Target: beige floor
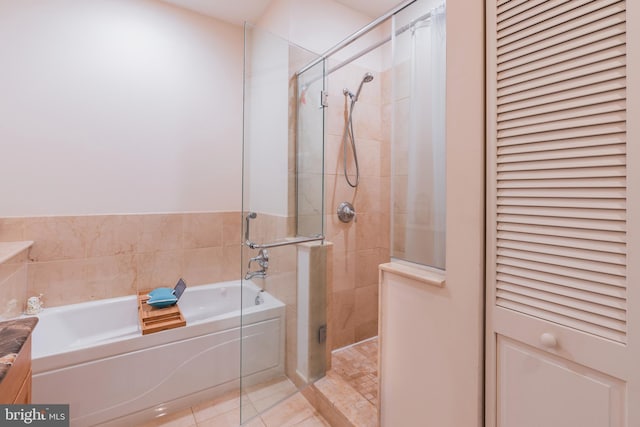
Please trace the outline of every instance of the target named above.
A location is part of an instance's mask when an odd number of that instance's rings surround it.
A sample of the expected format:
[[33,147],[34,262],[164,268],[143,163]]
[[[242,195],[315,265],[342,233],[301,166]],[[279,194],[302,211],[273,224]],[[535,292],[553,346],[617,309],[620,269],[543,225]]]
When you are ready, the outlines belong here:
[[[332,369],[326,377],[316,383],[319,391],[326,394],[333,407],[343,412],[347,419],[359,427],[372,427],[377,425],[378,387],[377,363],[378,349],[378,339],[374,338],[334,352],[332,356]],[[255,427],[322,427],[330,425],[296,389],[292,382],[284,377],[257,386],[246,388],[242,398],[242,416],[246,423],[242,426]],[[240,391],[233,391],[209,402],[205,402],[180,412],[159,418],[140,427],[238,427],[240,418]]]
[[[330,425],[309,403],[301,394],[297,392],[294,385],[288,379],[283,378],[258,386],[247,389],[242,398],[242,416],[246,423],[242,426],[255,427],[283,427],[287,426],[308,427],[325,427]],[[240,391],[234,391],[208,402],[203,403],[177,413],[159,418],[140,427],[238,427],[240,418]],[[282,398],[286,399],[274,406]]]

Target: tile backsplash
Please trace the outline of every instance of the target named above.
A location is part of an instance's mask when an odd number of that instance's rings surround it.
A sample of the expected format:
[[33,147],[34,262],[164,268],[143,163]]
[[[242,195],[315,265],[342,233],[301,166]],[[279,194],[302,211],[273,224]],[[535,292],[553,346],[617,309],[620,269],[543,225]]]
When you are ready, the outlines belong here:
[[[26,296],[44,294],[43,301],[48,307],[133,294],[140,290],[163,286],[173,286],[181,276],[190,286],[236,279],[241,275],[241,240],[242,217],[239,211],[238,212],[106,215],[0,218],[0,241],[35,241],[22,268],[9,263],[4,269],[18,268],[10,275],[15,279],[0,282],[1,291],[20,295],[20,305],[24,304]],[[15,280],[18,276],[26,280],[26,291]]]

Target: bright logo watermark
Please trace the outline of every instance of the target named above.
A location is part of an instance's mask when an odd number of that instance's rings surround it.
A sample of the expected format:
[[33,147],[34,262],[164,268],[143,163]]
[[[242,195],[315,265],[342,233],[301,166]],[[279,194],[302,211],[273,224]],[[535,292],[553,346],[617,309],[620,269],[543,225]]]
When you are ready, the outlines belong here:
[[16,426],[69,427],[69,405],[58,404],[54,405],[0,405],[0,426]]

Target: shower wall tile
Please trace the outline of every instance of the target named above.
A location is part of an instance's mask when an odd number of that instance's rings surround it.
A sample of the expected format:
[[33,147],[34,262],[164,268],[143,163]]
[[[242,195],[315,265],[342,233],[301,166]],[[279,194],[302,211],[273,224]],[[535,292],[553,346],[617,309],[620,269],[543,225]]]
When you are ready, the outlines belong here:
[[325,130],[326,134],[342,137],[344,132],[347,115],[348,102],[344,95],[329,95],[328,102],[329,107],[326,110],[326,128]]
[[355,329],[355,342],[363,341],[364,340],[378,335],[378,319],[368,321],[357,325]]
[[391,186],[391,182],[389,177],[380,177],[378,182],[379,196],[377,212],[388,215],[390,213],[391,199],[391,192],[390,190]]
[[343,156],[342,139],[342,135],[337,135],[327,134],[325,138],[325,161],[324,159],[325,174],[330,175],[342,174],[343,168],[343,164],[342,160]]
[[99,286],[88,287],[86,279],[87,259],[74,259],[70,260],[52,261],[32,263],[28,264],[28,283],[27,292],[29,296],[43,294],[43,301],[45,306],[49,307],[105,298],[104,288]]
[[355,268],[357,280],[354,287],[359,288],[378,284],[378,275],[379,253],[378,248],[374,248],[370,249],[362,250],[356,252]]
[[138,216],[134,215],[98,215],[87,217],[87,230],[86,239],[87,257],[97,257],[110,256],[122,254],[132,254],[138,252],[138,237],[140,232],[142,219]]
[[26,251],[23,252],[0,264],[0,292],[3,296],[0,300],[0,320],[16,317],[23,313],[26,304],[27,292],[27,274],[26,259],[27,261]]
[[162,251],[179,250],[183,248],[183,214],[146,214],[140,215],[141,225],[141,229],[139,236],[137,252],[140,253]]
[[223,264],[219,261],[224,259],[223,247],[205,247],[207,248],[189,249],[184,251],[183,267],[181,276],[189,286],[194,286],[224,281],[223,268]]
[[21,241],[25,240],[24,235],[24,218],[0,218],[0,241],[8,242],[17,241]]
[[148,290],[157,287],[173,287],[185,272],[183,256],[183,251],[170,251],[150,252],[137,254],[136,258],[137,278],[137,290]]
[[334,291],[332,300],[333,308],[333,325],[335,329],[333,335],[333,344],[334,348],[339,348],[354,342],[355,332],[355,289],[341,291]]
[[211,213],[195,213],[183,215],[183,236],[184,240],[183,245],[185,249],[221,247],[223,240],[223,228],[224,216],[219,214]]
[[25,240],[33,240],[34,244],[31,249],[29,258],[33,261],[43,261],[68,260],[84,258],[86,253],[87,221],[87,216],[57,216],[55,217],[39,217],[25,218],[25,229],[24,234]]
[[379,211],[379,205],[380,193],[379,182],[380,180],[378,176],[374,177],[362,176],[360,178],[360,184],[356,193],[354,206],[358,215],[365,214],[375,213]]
[[361,179],[363,177],[379,177],[381,173],[380,166],[381,161],[380,154],[380,149],[381,141],[374,139],[370,139],[361,138],[357,141],[358,159]]
[[359,215],[358,222],[356,229],[356,250],[362,250],[376,248],[377,246],[380,222],[379,221],[380,215],[375,213],[364,213]]
[[[240,250],[242,219],[240,212],[106,215],[43,217],[0,218],[0,240],[34,240],[25,269],[26,279],[23,288],[28,296],[44,293],[46,306],[55,306],[90,300],[135,294],[137,290],[163,286],[172,286],[183,276],[189,286],[238,279],[241,273]],[[270,218],[270,233],[276,233],[291,229],[291,222],[285,219]],[[21,295],[18,303],[22,308],[26,297]]]
[[[327,210],[328,213],[325,219],[326,228],[325,237],[334,244],[335,251],[355,251],[356,247],[356,228],[354,222],[348,223],[344,223],[339,220],[336,213],[337,204],[329,204]],[[360,221],[357,214],[357,217],[356,221]]]
[[87,293],[83,296],[87,299],[93,299],[131,295],[136,293],[136,284],[137,272],[136,257],[132,254],[121,255],[87,259],[84,266],[84,283],[81,289],[76,291],[81,295],[83,291]]
[[334,249],[331,263],[333,271],[333,292],[349,290],[355,289],[356,285],[357,263],[355,255],[355,251],[337,251]]
[[377,319],[378,311],[378,283],[372,285],[356,288],[355,293],[355,314],[354,319],[356,326]]
[[354,130],[356,138],[365,139],[371,139],[380,140],[382,136],[381,117],[381,109],[379,104],[371,104],[363,102],[358,102],[353,114]]
[[236,280],[244,274],[244,269],[246,266],[246,262],[241,262],[241,255],[243,248],[240,244],[228,245],[223,247],[222,260],[222,281]]
[[240,212],[223,212],[225,213],[216,214],[222,216],[222,242],[223,246],[237,246],[243,242],[242,228],[243,216]]

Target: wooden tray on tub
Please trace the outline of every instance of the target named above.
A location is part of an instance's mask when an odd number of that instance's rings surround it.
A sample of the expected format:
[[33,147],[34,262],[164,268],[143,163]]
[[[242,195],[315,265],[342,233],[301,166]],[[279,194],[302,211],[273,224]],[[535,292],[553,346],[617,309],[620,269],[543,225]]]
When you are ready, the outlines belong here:
[[147,304],[149,290],[138,292],[138,312],[141,330],[143,335],[184,326],[186,325],[186,321],[182,314],[178,305],[162,308],[153,307]]

